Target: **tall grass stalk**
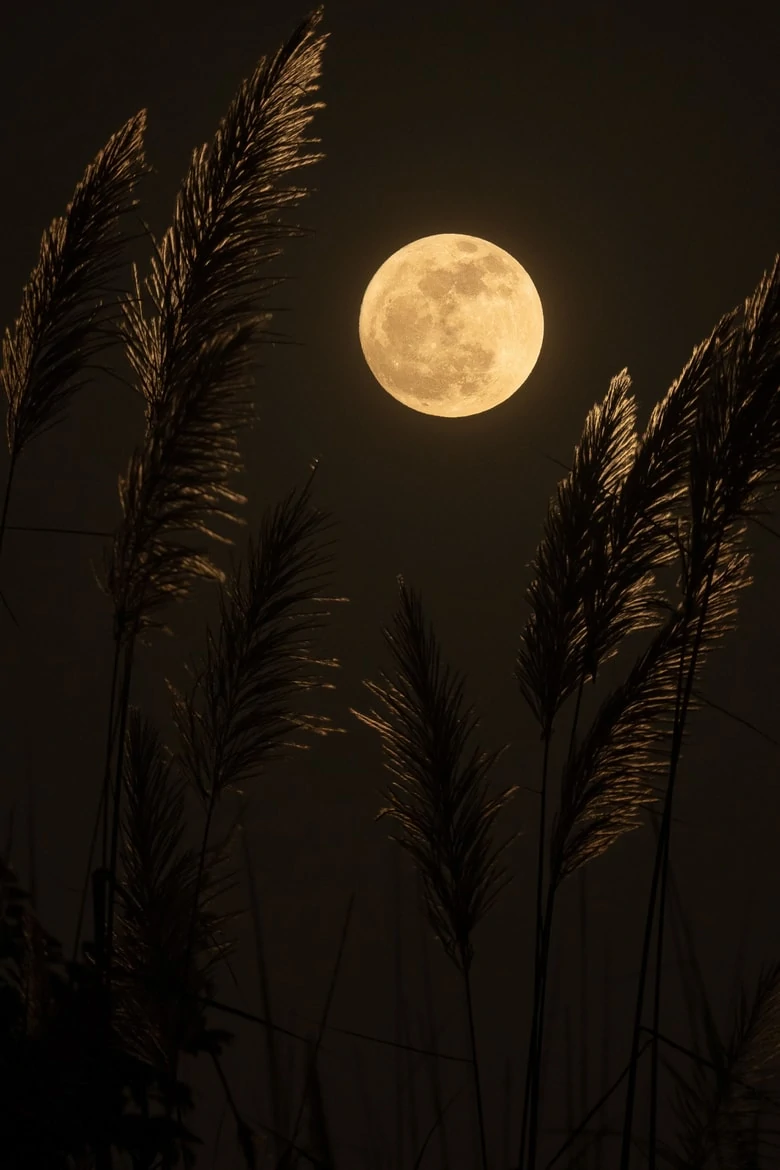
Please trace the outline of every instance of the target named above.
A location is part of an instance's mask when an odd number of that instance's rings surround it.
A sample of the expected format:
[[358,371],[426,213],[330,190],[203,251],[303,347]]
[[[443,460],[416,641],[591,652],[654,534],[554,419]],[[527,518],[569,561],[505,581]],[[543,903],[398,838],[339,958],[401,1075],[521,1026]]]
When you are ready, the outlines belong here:
[[[611,522],[611,502],[628,473],[635,443],[635,405],[629,393],[630,382],[625,371],[613,379],[604,402],[590,411],[570,474],[561,484],[548,513],[544,536],[535,559],[536,576],[527,593],[532,609],[517,659],[516,675],[522,692],[539,721],[543,743],[541,812],[537,862],[535,965],[532,1020],[528,1051],[519,1163],[524,1165],[527,1134],[529,1165],[534,1166],[538,1118],[539,1074],[543,1037],[544,998],[555,885],[561,876],[550,873],[546,906],[543,911],[546,832],[546,800],[551,744],[556,718],[565,700],[576,691],[575,713],[570,736],[568,760],[572,762],[584,681],[595,676],[599,661],[610,654],[623,635],[650,622],[644,608],[650,596],[647,564],[607,577],[605,526]],[[630,514],[622,538],[624,556],[634,545]]]
[[[580,937],[580,1070],[579,1091],[579,1111],[582,1116],[588,1108],[589,1035],[588,1002],[588,982],[589,966],[588,943],[587,871],[583,866],[579,873],[579,915]],[[589,1147],[583,1162],[584,1170],[588,1170],[590,1159]]]
[[[433,1050],[438,1038],[438,1032],[427,936],[425,932],[425,897],[422,879],[418,870],[416,874],[417,903],[420,919],[421,933],[420,942],[422,953],[422,964],[425,1004],[424,1017],[427,1029],[423,1033],[428,1048]],[[444,1111],[441,1080],[438,1059],[426,1060],[426,1064],[429,1069],[435,1117],[441,1122]],[[439,1146],[439,1155],[441,1170],[450,1170],[450,1160],[445,1126],[441,1123],[436,1126]]]
[[[207,526],[213,516],[236,521],[236,516],[221,503],[245,503],[245,499],[227,486],[228,477],[242,467],[236,436],[255,416],[247,395],[249,366],[259,341],[267,340],[269,314],[258,312],[258,305],[280,281],[263,274],[262,264],[279,255],[278,240],[301,234],[301,230],[279,220],[283,210],[299,202],[306,190],[281,184],[290,171],[322,157],[309,151],[305,130],[321,103],[308,100],[316,85],[325,38],[316,34],[320,10],[308,18],[272,60],[263,59],[233,100],[210,148],[196,151],[176,202],[173,222],[155,253],[150,276],[144,282],[156,315],[145,317],[137,268],[133,266],[136,295],[123,303],[123,340],[145,404],[146,431],[143,445],[132,455],[127,476],[119,481],[123,518],[115,535],[110,561],[105,568],[105,587],[114,604],[114,632],[117,646],[127,646],[129,675],[135,638],[162,624],[155,615],[167,602],[185,600],[197,579],[225,580],[207,553],[174,541],[175,532],[192,529],[230,544]],[[121,788],[118,779],[114,791],[107,935],[110,939]]]
[[404,1088],[409,1082],[409,1062],[402,1046],[407,1042],[405,1023],[405,997],[403,993],[402,962],[401,876],[400,854],[396,853],[393,858],[393,960],[395,979],[394,1032],[396,1044],[395,1065],[395,1153],[396,1165],[400,1167],[405,1164],[404,1136],[404,1114],[409,1105],[409,1101],[404,1099]]
[[[611,1033],[610,986],[612,949],[608,938],[605,945],[605,955],[601,1020],[601,1087],[602,1099],[607,1094],[609,1085],[609,1060],[611,1049]],[[609,1111],[606,1099],[599,1116],[599,1132],[594,1147],[594,1158],[595,1170],[600,1170],[602,1163],[603,1138],[609,1127]],[[584,1103],[582,1116],[586,1114],[587,1103]]]
[[[563,769],[560,808],[551,832],[548,915],[551,926],[555,886],[581,865],[604,852],[621,833],[638,826],[638,810],[655,799],[651,776],[659,774],[656,745],[674,734],[680,656],[695,639],[697,619],[685,605],[671,606],[655,583],[655,570],[678,559],[681,527],[685,525],[686,481],[701,398],[733,336],[735,311],[722,317],[708,339],[695,349],[683,372],[653,412],[643,436],[635,436],[635,408],[625,371],[613,380],[604,402],[590,413],[570,472],[551,505],[528,596],[532,610],[518,655],[517,676],[522,692],[539,721],[544,739],[548,740],[561,705],[633,633],[655,628],[656,633],[623,682],[608,696]],[[529,1166],[534,1167],[540,1038],[543,1019],[544,971],[534,987],[534,1019],[528,1064]],[[718,580],[719,599],[713,621],[706,619],[700,631],[704,649],[728,626],[729,608],[743,565],[735,561]],[[543,923],[541,959],[544,969],[550,930]],[[525,1126],[519,1161],[523,1166]]]
[[380,810],[377,819],[389,814],[398,821],[404,833],[390,836],[412,856],[421,879],[429,922],[447,954],[463,977],[482,1165],[487,1170],[487,1152],[471,985],[469,974],[473,955],[472,932],[510,878],[498,865],[498,857],[515,835],[494,849],[488,833],[500,809],[517,790],[515,785],[491,800],[486,793],[488,774],[503,750],[486,754],[468,745],[477,724],[472,708],[463,708],[463,681],[443,663],[433,630],[425,620],[419,596],[399,578],[400,598],[392,629],[384,628],[384,637],[394,659],[394,676],[383,675],[383,684],[364,683],[372,695],[381,702],[386,714],[351,712],[380,735],[386,766],[395,777],[386,793],[389,804]]
[[[331,525],[328,516],[310,502],[316,463],[302,490],[292,492],[264,518],[256,543],[250,539],[245,563],[234,569],[228,582],[219,590],[220,628],[216,638],[208,631],[206,658],[191,671],[195,681],[186,696],[168,682],[173,701],[173,715],[181,743],[180,755],[183,771],[203,802],[205,816],[198,873],[202,872],[218,801],[229,791],[241,792],[247,783],[258,780],[266,764],[285,755],[292,748],[306,748],[305,734],[325,735],[336,729],[328,718],[296,711],[298,697],[314,689],[333,689],[321,676],[321,668],[337,667],[337,660],[316,658],[311,652],[311,639],[322,627],[329,613],[322,605],[340,599],[321,596],[332,560],[331,543],[323,538]],[[189,951],[193,940],[199,878],[191,911]]]
[[[699,398],[691,439],[686,486],[690,513],[678,536],[682,597],[676,614],[687,635],[681,641],[668,783],[647,912],[632,1042],[631,1072],[627,1089],[620,1170],[627,1170],[630,1163],[630,1138],[636,1087],[636,1053],[656,902],[659,891],[659,953],[662,945],[672,803],[687,713],[692,703],[695,676],[709,643],[734,623],[738,590],[748,583],[749,554],[744,539],[747,517],[755,515],[770,487],[780,461],[780,257],[776,257],[773,268],[763,276],[754,293],[746,301],[739,321],[731,314],[732,330],[727,341],[717,347],[704,391]],[[651,1112],[650,1161],[654,1159],[655,1112]],[[653,1048],[653,1065],[658,1066],[657,1038]],[[656,984],[660,987],[661,969],[656,969]],[[650,1104],[657,1110],[657,1090]],[[654,1006],[660,1002],[660,991],[656,991]],[[658,1031],[655,1011],[654,1032]]]

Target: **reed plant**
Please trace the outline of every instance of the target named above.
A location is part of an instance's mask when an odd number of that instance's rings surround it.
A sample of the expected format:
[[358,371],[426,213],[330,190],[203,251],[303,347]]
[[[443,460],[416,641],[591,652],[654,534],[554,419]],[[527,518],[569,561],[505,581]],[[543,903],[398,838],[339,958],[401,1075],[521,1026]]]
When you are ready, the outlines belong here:
[[[144,414],[143,434],[119,483],[120,515],[97,582],[112,606],[114,651],[104,766],[71,960],[45,928],[11,861],[11,825],[0,868],[0,1137],[8,1167],[157,1169],[196,1163],[199,1138],[185,1122],[195,1102],[179,1071],[181,1055],[206,1057],[216,1071],[243,1165],[338,1167],[342,1155],[327,1113],[318,1062],[352,916],[350,898],[326,1001],[314,1036],[295,1035],[273,1021],[268,965],[244,819],[269,766],[337,728],[314,701],[339,661],[316,650],[332,605],[332,520],[315,504],[316,469],[266,514],[227,574],[213,562],[207,540],[233,543],[212,527],[216,519],[242,524],[231,477],[241,469],[240,434],[254,421],[250,368],[263,342],[278,339],[267,295],[281,282],[267,266],[302,228],[284,217],[307,193],[288,174],[320,158],[308,133],[326,39],[319,8],[241,86],[211,144],[194,152],[168,230],[159,244],[141,220],[154,255],[144,281],[133,264],[133,291],[114,299],[137,184],[151,171],[144,157],[145,110],[128,120],[88,167],[64,215],[47,229],[14,326],[1,342],[9,460],[0,527],[1,554],[19,458],[61,417],[91,371],[114,372],[92,359],[112,345],[122,346]],[[749,524],[760,520],[780,464],[780,264],[777,259],[742,306],[722,316],[640,429],[628,371],[620,371],[588,415],[568,471],[549,505],[527,590],[528,616],[515,656],[515,682],[539,726],[541,747],[532,990],[525,1076],[507,1060],[502,1163],[487,1128],[471,974],[477,929],[512,877],[497,824],[519,785],[490,794],[492,768],[505,750],[479,747],[464,676],[446,661],[418,592],[400,577],[397,610],[383,632],[393,666],[365,685],[377,706],[350,712],[376,735],[392,778],[379,811],[417,873],[421,916],[461,977],[469,1056],[452,1056],[437,1048],[434,999],[426,966],[427,1047],[416,1047],[400,1022],[395,1042],[354,1032],[352,1038],[433,1060],[434,1121],[425,1131],[414,1122],[414,1166],[470,1164],[470,1153],[453,1149],[438,1067],[444,1059],[468,1064],[481,1169],[536,1170],[543,1122],[543,1055],[555,912],[562,883],[579,873],[583,967],[587,967],[587,869],[627,833],[653,828],[656,838],[633,1023],[622,1074],[595,1099],[580,1058],[580,1121],[574,1113],[573,1020],[568,1007],[570,1131],[548,1164],[604,1166],[605,1111],[623,1090],[620,1170],[637,1150],[651,1167],[755,1169],[776,1164],[773,1121],[780,1109],[780,965],[766,965],[752,994],[739,990],[730,1037],[721,1039],[670,862],[673,807],[691,716],[706,699],[700,683],[709,654],[736,622],[739,596],[750,583]],[[134,658],[166,627],[166,610],[205,581],[218,588],[219,618],[183,690],[168,682],[177,746],[172,751],[132,696]],[[272,1125],[246,1120],[236,1101],[221,1058],[234,1037],[214,1016],[259,1026],[265,1039]],[[242,846],[263,1014],[245,1013],[218,998],[217,974],[229,967],[237,911],[225,909],[224,896],[238,885],[238,843]],[[667,923],[689,970],[684,987],[695,1031],[690,1050],[664,1032],[661,973]],[[671,1140],[657,1133],[661,1064],[669,1076],[679,1128]],[[284,1033],[306,1052],[303,1092],[298,1097],[278,1046]],[[638,1067],[647,1052],[650,1084],[646,1135],[635,1124]],[[197,848],[185,844],[187,794],[194,794],[200,817]],[[218,814],[236,794],[244,798],[226,831],[217,836]],[[521,1125],[520,1147],[510,1165],[509,1121]],[[93,937],[80,941],[90,888]],[[652,1025],[643,1024],[652,959]],[[581,994],[580,1034],[587,1038],[585,993]]]

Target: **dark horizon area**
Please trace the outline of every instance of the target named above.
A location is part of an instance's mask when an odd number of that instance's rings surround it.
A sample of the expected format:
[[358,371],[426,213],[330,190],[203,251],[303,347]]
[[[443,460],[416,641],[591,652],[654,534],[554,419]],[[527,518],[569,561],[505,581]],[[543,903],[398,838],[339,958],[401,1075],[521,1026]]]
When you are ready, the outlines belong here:
[[[415,871],[377,816],[388,780],[376,735],[349,712],[374,705],[363,683],[391,666],[381,632],[397,606],[397,574],[419,591],[448,663],[464,673],[484,749],[510,744],[494,771],[492,787],[521,786],[498,825],[497,838],[520,833],[505,857],[514,878],[475,933],[472,977],[491,1166],[503,1170],[504,1076],[511,1061],[514,1111],[508,1150],[516,1160],[532,988],[539,732],[513,677],[534,558],[547,507],[592,407],[626,366],[639,404],[639,428],[720,316],[750,294],[778,251],[780,9],[764,4],[658,4],[650,8],[329,1],[321,29],[329,34],[313,131],[326,158],[291,178],[315,189],[293,215],[312,234],[289,242],[272,270],[289,278],[268,299],[292,344],[268,345],[255,374],[256,426],[241,437],[245,529],[219,524],[236,546],[210,548],[226,571],[267,509],[304,480],[315,457],[314,501],[335,518],[332,593],[343,596],[316,648],[340,661],[335,690],[312,701],[347,732],[316,740],[247,789],[247,822],[278,1023],[302,1035],[315,1030],[325,1001],[349,899],[356,899],[330,1019],[334,1027],[398,1041],[401,980],[413,1043],[424,1047],[423,937],[430,956],[441,1052],[468,1053],[462,983],[417,908]],[[129,10],[84,1],[79,10],[15,6],[0,37],[0,223],[0,327],[12,329],[44,229],[64,211],[88,163],[129,116],[146,107],[145,155],[156,171],[138,186],[139,213],[160,240],[193,151],[212,138],[242,80],[282,45],[309,10],[307,6],[138,2]],[[29,810],[33,808],[37,903],[41,919],[70,955],[102,777],[113,643],[111,606],[93,579],[111,542],[103,538],[8,529],[2,550],[0,586],[19,623],[1,609],[0,732],[3,748],[0,842],[14,810],[13,864],[23,883],[30,883]],[[750,525],[753,585],[741,596],[737,625],[703,669],[704,707],[691,716],[677,792],[670,858],[720,1025],[730,1025],[735,974],[752,990],[761,962],[780,958],[776,701],[780,655],[778,534]],[[493,410],[457,420],[427,416],[402,406],[377,384],[359,349],[358,314],[365,287],[384,259],[409,242],[442,231],[479,235],[511,253],[532,276],[544,308],[546,336],[537,365],[517,394]],[[63,421],[23,452],[7,524],[111,531],[121,519],[116,485],[143,430],[142,404],[129,387],[104,374],[78,392]],[[610,1079],[626,1062],[655,839],[647,827],[627,835],[589,867],[589,1100],[600,1094],[605,1027]],[[352,1145],[387,1149],[393,1166],[414,1164],[409,1121],[398,1153],[395,1051],[333,1031],[325,1035],[321,1068],[339,1170],[370,1164]],[[576,877],[562,888],[553,936],[541,1164],[548,1162],[569,1124],[565,1062],[566,1004],[579,1043],[579,887]],[[164,617],[175,633],[136,650],[131,698],[177,749],[165,678],[182,687],[218,616],[216,589],[203,584]],[[213,1019],[237,1034],[223,1064],[246,1120],[271,1123],[256,1027],[230,1016]],[[454,1170],[473,1165],[474,1123],[468,1066],[452,1062],[443,1071],[444,1098],[465,1086],[448,1117]],[[260,1008],[249,915],[238,926],[238,953],[220,979],[219,998],[248,1013]],[[212,1068],[182,1065],[197,1094],[192,1126],[205,1141],[197,1168],[208,1168],[225,1098]],[[688,1022],[670,934],[662,1018],[668,1035],[687,1035]],[[421,1060],[412,1074],[421,1141],[433,1118],[428,1066]],[[218,1165],[239,1165],[230,1117],[224,1123]],[[151,248],[140,238],[127,249],[127,289],[132,258],[146,276]],[[133,373],[117,349],[105,361],[126,379]],[[402,920],[400,959],[395,948],[396,895]],[[224,804],[218,825],[225,829],[239,806]],[[620,656],[603,677],[617,680],[626,660]],[[608,1140],[603,1159],[614,1162],[620,1142]],[[666,1078],[661,1122],[670,1135]],[[192,800],[192,841],[202,827]],[[573,1112],[581,1115],[577,1063]]]

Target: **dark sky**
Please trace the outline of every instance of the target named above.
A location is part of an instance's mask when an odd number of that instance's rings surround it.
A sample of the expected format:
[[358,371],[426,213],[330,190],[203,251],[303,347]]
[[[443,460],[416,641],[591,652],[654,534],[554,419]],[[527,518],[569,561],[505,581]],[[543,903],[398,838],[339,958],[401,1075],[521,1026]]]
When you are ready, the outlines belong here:
[[[396,1023],[393,886],[398,847],[387,841],[389,822],[373,823],[386,779],[376,737],[347,712],[369,704],[361,682],[387,663],[380,628],[395,607],[397,572],[420,590],[449,661],[467,673],[469,696],[482,713],[484,746],[510,742],[494,783],[537,786],[540,766],[539,736],[511,678],[532,559],[559,470],[545,455],[568,463],[587,411],[625,365],[633,378],[642,422],[720,315],[750,293],[778,249],[780,8],[766,4],[652,4],[400,3],[330,0],[321,95],[328,105],[315,122],[328,158],[303,174],[318,190],[300,207],[299,220],[316,234],[288,245],[282,326],[302,345],[267,349],[255,383],[260,422],[242,441],[249,530],[319,455],[316,497],[339,521],[335,590],[352,599],[338,610],[321,646],[344,663],[328,711],[348,729],[271,771],[251,792],[250,830],[280,1023],[301,1033],[312,1027],[324,1001],[349,895],[358,894],[331,1023],[392,1039]],[[160,238],[193,149],[211,139],[232,95],[262,54],[276,50],[307,10],[291,5],[136,0],[134,5],[75,5],[20,4],[4,15],[0,47],[0,323],[12,327],[43,229],[64,210],[84,169],[112,133],[142,106],[148,109],[146,155],[157,171],[140,189],[145,217]],[[20,629],[1,612],[2,815],[17,801],[15,863],[27,878],[24,818],[30,777],[36,806],[39,904],[44,923],[70,947],[100,784],[112,652],[110,607],[92,580],[105,541],[84,537],[8,532],[0,579]],[[406,409],[377,386],[361,355],[356,328],[361,296],[374,271],[396,249],[421,236],[454,230],[487,238],[514,255],[533,276],[545,311],[545,343],[537,366],[520,392],[495,410],[463,419],[439,419]],[[747,975],[778,954],[778,748],[712,709],[696,716],[681,776],[671,854],[721,1020],[743,934]],[[16,478],[8,523],[108,529],[120,519],[116,482],[142,432],[141,406],[130,390],[106,376],[78,395],[65,421],[26,450]],[[517,1106],[529,1016],[536,797],[522,790],[499,831],[523,830],[509,857],[515,879],[477,933],[473,976],[492,1165],[503,1170],[503,1072],[512,1061]],[[599,1088],[605,948],[610,947],[611,1075],[623,1065],[652,860],[652,833],[629,834],[591,869],[592,1100]],[[773,734],[777,726],[779,544],[753,531],[755,585],[743,596],[739,627],[709,664],[703,685],[710,698]],[[355,1147],[374,1144],[397,1167],[394,1051],[331,1033],[322,1064],[341,1168],[372,1164]],[[132,699],[173,739],[163,676],[183,682],[182,663],[203,648],[204,622],[216,616],[214,593],[204,588],[169,618],[177,635],[138,653]],[[577,882],[562,893],[552,963],[563,979],[550,1013],[551,1059],[545,1125],[565,1124],[562,1003],[578,1009]],[[442,1051],[467,1053],[462,987],[455,971],[430,941]],[[271,1121],[257,1072],[258,1032],[242,1026],[225,1066],[249,1119]],[[421,933],[412,871],[402,858],[404,985],[419,1043]],[[444,1091],[468,1085],[452,1112],[453,1170],[471,1165],[471,1097],[464,1065],[450,1065]],[[242,926],[234,972],[220,987],[225,1001],[259,1010],[250,931]],[[196,1127],[211,1142],[222,1109],[221,1090],[206,1068]],[[673,950],[669,947],[667,1032],[685,1032]],[[432,1119],[426,1064],[414,1079],[422,1136]],[[226,1122],[222,1166],[234,1165],[232,1127]],[[516,1156],[520,1111],[516,1107],[509,1149]],[[364,1123],[361,1083],[374,1120]]]

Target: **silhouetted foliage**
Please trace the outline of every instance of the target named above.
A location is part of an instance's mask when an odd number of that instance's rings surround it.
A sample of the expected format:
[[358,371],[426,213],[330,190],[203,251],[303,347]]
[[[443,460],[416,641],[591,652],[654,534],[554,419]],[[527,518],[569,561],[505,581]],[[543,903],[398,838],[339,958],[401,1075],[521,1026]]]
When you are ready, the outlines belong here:
[[[144,110],[128,120],[88,167],[65,214],[46,230],[13,332],[4,333],[0,379],[8,401],[9,470],[0,525],[0,551],[17,460],[27,446],[61,417],[100,348],[121,342],[144,410],[144,432],[119,483],[121,514],[99,584],[114,606],[114,659],[101,804],[103,857],[87,877],[93,893],[93,937],[67,962],[7,859],[0,863],[0,1140],[5,1170],[110,1170],[118,1153],[139,1170],[194,1166],[200,1138],[183,1122],[195,1110],[190,1086],[177,1074],[180,1055],[207,1056],[220,1081],[244,1166],[257,1167],[264,1134],[277,1170],[306,1165],[334,1170],[339,1160],[318,1063],[353,907],[352,898],[315,1041],[275,1025],[270,1014],[259,911],[245,845],[264,1018],[217,1001],[217,978],[234,948],[223,898],[235,886],[232,860],[244,806],[220,842],[212,841],[218,803],[227,794],[261,789],[264,770],[311,737],[341,730],[310,704],[338,659],[318,656],[314,644],[327,623],[331,565],[330,517],[313,503],[313,476],[267,511],[245,557],[225,573],[181,532],[231,542],[210,527],[216,516],[242,524],[230,476],[242,468],[238,436],[254,419],[249,366],[271,331],[267,295],[279,282],[262,267],[304,229],[280,219],[306,192],[285,182],[290,171],[318,160],[307,137],[325,42],[319,8],[242,84],[211,145],[195,151],[167,230],[143,282],[133,265],[134,294],[106,304],[126,239],[116,225],[135,208],[134,186],[149,170],[143,155]],[[538,836],[533,996],[518,1164],[537,1170],[547,978],[556,898],[562,883],[659,813],[629,1063],[555,1154],[579,1158],[586,1125],[626,1081],[620,1170],[636,1148],[681,1170],[767,1170],[780,1162],[774,1137],[780,1105],[780,966],[765,966],[752,998],[742,990],[729,1040],[718,1034],[700,971],[686,986],[695,1026],[695,1052],[662,1034],[658,1020],[667,887],[675,892],[669,856],[673,798],[689,716],[701,699],[700,676],[710,652],[735,624],[740,591],[750,584],[747,528],[775,489],[780,462],[780,258],[741,307],[723,316],[655,407],[641,435],[628,372],[620,371],[588,414],[569,471],[549,505],[526,596],[530,611],[514,661],[519,692],[538,722],[543,752]],[[490,772],[502,752],[473,744],[478,719],[464,701],[465,681],[443,658],[418,594],[399,578],[398,612],[384,633],[394,669],[366,686],[383,710],[352,714],[378,735],[392,780],[377,817],[392,816],[420,878],[421,904],[434,934],[463,979],[483,1170],[488,1161],[470,977],[476,928],[512,876],[499,857],[518,832],[496,846],[493,831],[517,784],[489,797]],[[205,579],[219,585],[219,617],[184,694],[168,682],[179,748],[173,752],[130,696],[134,649],[164,625],[163,610]],[[234,1033],[213,1025],[213,1012],[234,1013],[303,1045],[306,1083],[295,1114],[292,1085],[269,1047],[275,1130],[242,1116],[220,1060]],[[678,1059],[665,1058],[679,1129],[672,1143],[657,1135],[659,1044]],[[648,1139],[633,1133],[638,1061],[648,1049],[651,1067]],[[573,708],[552,817],[548,813],[551,742],[569,702]],[[657,905],[654,1027],[640,1023]],[[185,846],[185,796],[196,793],[203,816],[199,847]],[[417,1170],[456,1095],[443,1102],[435,1074],[436,1118],[417,1148]],[[582,702],[585,685],[603,688],[587,720]],[[465,1061],[435,1050],[432,1018],[427,1057]],[[613,658],[615,674],[605,689],[601,667]],[[677,566],[675,587],[661,585]]]

